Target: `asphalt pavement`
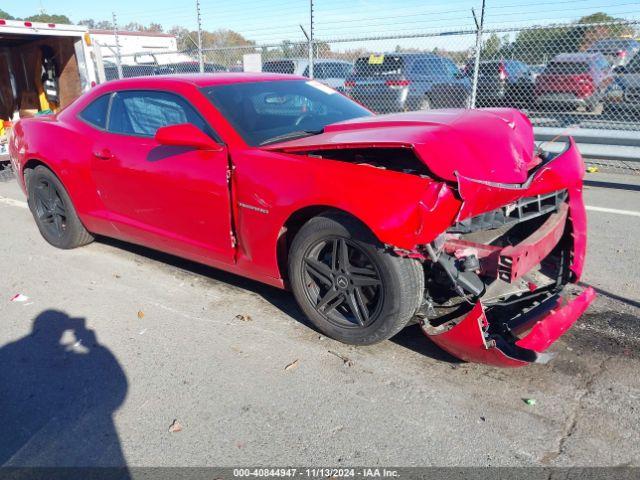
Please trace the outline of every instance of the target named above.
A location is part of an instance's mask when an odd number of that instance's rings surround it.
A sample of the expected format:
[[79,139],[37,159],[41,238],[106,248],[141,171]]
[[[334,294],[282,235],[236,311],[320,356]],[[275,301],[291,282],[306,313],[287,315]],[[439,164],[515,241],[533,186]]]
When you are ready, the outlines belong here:
[[127,244],[102,240],[72,251],[56,250],[41,238],[15,181],[0,182],[0,423],[5,433],[0,440],[0,465],[255,466],[277,465],[512,466],[640,466],[640,261],[640,177],[590,173],[585,191],[589,212],[589,248],[584,283],[595,286],[600,296],[569,333],[551,348],[557,355],[550,363],[509,370],[459,362],[434,346],[414,325],[396,337],[373,347],[350,347],[325,338],[309,326],[288,293],[241,278]]

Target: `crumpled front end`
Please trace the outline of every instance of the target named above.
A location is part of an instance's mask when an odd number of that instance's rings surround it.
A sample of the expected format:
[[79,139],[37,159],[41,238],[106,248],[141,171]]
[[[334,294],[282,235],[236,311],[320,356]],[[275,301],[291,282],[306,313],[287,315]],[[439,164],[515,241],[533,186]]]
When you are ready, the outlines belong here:
[[524,184],[501,184],[458,176],[458,193],[463,202],[454,224],[434,241],[424,246],[427,292],[420,313],[422,329],[429,338],[449,353],[464,360],[506,367],[514,367],[547,360],[550,356],[544,353],[550,345],[569,329],[588,307],[595,297],[593,289],[568,292],[567,283],[577,282],[582,272],[586,247],[586,217],[582,196],[583,163],[574,143],[570,141],[567,150],[554,158],[544,155]]

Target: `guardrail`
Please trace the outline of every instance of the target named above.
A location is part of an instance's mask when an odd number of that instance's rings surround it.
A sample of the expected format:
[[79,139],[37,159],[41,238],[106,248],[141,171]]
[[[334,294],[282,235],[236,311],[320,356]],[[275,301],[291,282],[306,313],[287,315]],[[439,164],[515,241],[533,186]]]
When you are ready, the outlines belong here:
[[630,162],[639,162],[634,168],[640,168],[640,132],[626,131],[586,129],[581,128],[569,129],[542,127],[535,127],[534,131],[536,142],[548,142],[544,144],[545,151],[558,152],[562,150],[564,146],[563,142],[553,141],[559,136],[572,136],[578,145],[582,156],[586,159],[591,159]]

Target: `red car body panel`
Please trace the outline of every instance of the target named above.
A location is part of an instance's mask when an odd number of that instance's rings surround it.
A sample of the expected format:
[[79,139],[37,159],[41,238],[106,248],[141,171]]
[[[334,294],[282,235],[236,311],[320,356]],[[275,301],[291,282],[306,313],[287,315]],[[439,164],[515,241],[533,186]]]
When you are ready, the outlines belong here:
[[414,112],[366,117],[333,124],[326,127],[323,134],[286,142],[269,148],[273,150],[296,152],[314,150],[366,147],[410,147],[425,162],[436,177],[455,182],[457,175],[497,182],[512,183],[523,183],[527,178],[527,172],[534,157],[534,145],[533,132],[529,120],[517,110],[505,109],[459,110],[452,109],[423,112]]
[[[582,271],[586,241],[586,217],[581,196],[583,163],[572,141],[565,152],[542,166],[534,151],[532,129],[527,117],[514,110],[453,110],[369,117],[328,125],[322,134],[258,148],[249,146],[199,89],[215,84],[268,81],[306,81],[301,78],[279,75],[224,74],[129,79],[102,84],[56,115],[17,122],[9,148],[24,193],[24,167],[35,160],[49,167],[63,182],[85,227],[91,232],[136,243],[193,260],[280,287],[286,286],[279,252],[288,221],[306,211],[333,208],[349,213],[366,224],[379,240],[400,254],[423,258],[418,247],[434,241],[455,222],[513,202],[519,198],[567,189],[574,248],[571,268],[576,282]],[[203,116],[221,140],[219,148],[208,150],[188,149],[160,144],[154,139],[115,134],[92,127],[77,117],[84,107],[101,95],[117,90],[166,90],[184,97]],[[484,320],[483,305],[479,302],[462,322],[432,337],[434,341],[460,358],[505,366],[524,364],[485,343],[478,326]],[[421,176],[308,155],[311,151],[352,148],[374,148],[382,146],[411,149],[433,175]],[[543,323],[556,322],[569,326],[592,300],[592,292],[574,306],[560,310]],[[538,326],[522,346],[534,350],[552,340],[564,327]],[[549,246],[543,241],[529,247],[547,253]]]

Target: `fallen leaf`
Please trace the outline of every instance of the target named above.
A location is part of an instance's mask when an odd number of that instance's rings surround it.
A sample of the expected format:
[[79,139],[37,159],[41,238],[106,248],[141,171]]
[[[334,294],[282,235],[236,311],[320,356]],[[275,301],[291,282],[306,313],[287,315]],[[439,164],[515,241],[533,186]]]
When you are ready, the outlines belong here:
[[168,431],[171,433],[176,433],[182,431],[182,426],[178,421],[177,419],[174,419],[172,423],[169,427]]
[[30,299],[29,298],[29,297],[23,294],[19,293],[17,294],[15,294],[10,300],[10,301],[15,302],[25,302]]
[[535,406],[536,404],[536,399],[532,398],[524,398],[523,400],[527,405],[531,406]]
[[341,359],[342,360],[344,365],[350,367],[354,366],[354,362],[349,358],[343,355],[331,350],[327,352]]
[[139,319],[145,318],[144,317],[145,315],[143,311],[138,311],[137,315]]
[[252,321],[252,317],[249,315],[239,314],[235,316],[235,319],[242,321]]
[[298,367],[299,361],[297,358],[296,360],[285,366],[284,370],[287,371],[295,369]]

